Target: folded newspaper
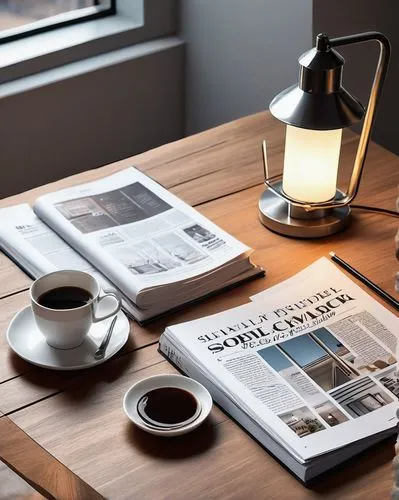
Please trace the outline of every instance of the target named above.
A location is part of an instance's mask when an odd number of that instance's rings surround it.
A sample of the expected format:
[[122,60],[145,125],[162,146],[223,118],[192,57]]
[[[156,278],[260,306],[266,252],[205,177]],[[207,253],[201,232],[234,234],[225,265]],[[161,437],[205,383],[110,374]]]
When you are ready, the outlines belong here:
[[399,387],[395,354],[399,327],[399,319],[361,289],[326,259],[322,258],[288,280],[251,298],[253,302],[212,316],[168,327],[160,338],[159,350],[181,370],[207,387],[216,402],[304,482],[309,480],[394,432],[397,422]]
[[129,168],[102,179],[44,195],[37,199],[32,209],[26,204],[0,209],[0,247],[34,278],[58,269],[79,269],[95,274],[104,289],[117,288],[123,296],[123,307],[128,314],[141,322],[240,282],[264,274],[262,270],[251,263],[249,257],[252,250],[224,231],[160,185],[135,168]]

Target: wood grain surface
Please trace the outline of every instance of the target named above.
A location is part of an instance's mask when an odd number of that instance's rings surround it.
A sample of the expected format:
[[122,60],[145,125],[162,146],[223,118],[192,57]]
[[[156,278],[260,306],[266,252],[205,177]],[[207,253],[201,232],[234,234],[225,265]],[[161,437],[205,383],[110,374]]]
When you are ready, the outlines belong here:
[[[7,417],[1,417],[0,422],[0,458],[9,468],[17,472],[20,477],[30,485],[31,489],[37,492],[25,497],[30,499],[49,498],[71,500],[97,500],[103,497],[90,487],[42,448]],[[18,483],[14,482],[14,486],[9,486],[15,490],[6,496],[9,499],[25,498],[18,496],[21,485],[19,480]]]
[[45,497],[38,492],[29,484],[5,464],[0,459],[0,500],[11,500],[9,499],[18,500],[44,500]]
[[[262,112],[102,168],[74,176],[1,201],[0,207],[23,202],[32,203],[40,194],[98,178],[130,165],[135,165],[191,204],[221,227],[254,249],[253,260],[267,269],[267,277],[244,285],[143,327],[132,323],[129,342],[115,358],[94,369],[71,373],[51,372],[31,366],[9,352],[4,336],[8,322],[19,309],[28,303],[27,289],[31,281],[4,255],[0,260],[0,269],[6,278],[0,292],[0,323],[3,334],[0,338],[0,409],[47,451],[55,464],[63,463],[101,494],[113,498],[359,498],[388,497],[392,482],[390,464],[393,454],[392,441],[386,441],[319,479],[309,488],[305,488],[238,426],[216,407],[205,425],[192,434],[175,440],[164,440],[146,435],[134,429],[123,414],[121,403],[124,392],[134,381],[149,375],[175,371],[156,351],[156,342],[166,325],[199,317],[247,302],[249,296],[283,280],[332,250],[393,295],[396,266],[394,239],[397,228],[396,219],[354,210],[351,226],[344,232],[322,240],[313,241],[288,239],[267,231],[257,220],[257,202],[263,190],[260,142],[264,137],[268,141],[269,163],[274,172],[280,172],[283,160],[284,129],[266,113]],[[397,193],[399,158],[373,143],[369,149],[365,171],[357,203],[394,209]],[[346,186],[357,145],[357,136],[350,132],[345,135],[341,153],[340,184]],[[36,468],[35,473],[41,484],[51,485],[54,480]]]

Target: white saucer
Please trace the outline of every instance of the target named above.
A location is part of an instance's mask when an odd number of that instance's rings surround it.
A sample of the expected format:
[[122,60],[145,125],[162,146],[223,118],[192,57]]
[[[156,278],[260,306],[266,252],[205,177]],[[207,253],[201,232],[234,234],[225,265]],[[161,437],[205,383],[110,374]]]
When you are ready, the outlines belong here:
[[[172,437],[185,434],[197,428],[208,416],[212,408],[212,399],[210,394],[205,387],[193,379],[177,374],[164,374],[153,376],[143,379],[132,386],[126,393],[123,400],[123,407],[125,412],[131,421],[140,428],[147,432],[155,435]],[[172,429],[166,430],[149,427],[143,420],[137,411],[137,406],[138,402],[145,394],[154,389],[163,387],[178,387],[192,393],[201,402],[201,413],[197,419],[185,426],[177,429]]]
[[16,314],[9,325],[7,332],[7,340],[10,347],[18,356],[35,365],[53,370],[77,370],[91,367],[103,363],[120,350],[127,341],[129,334],[129,322],[124,313],[120,310],[110,341],[103,359],[95,360],[94,354],[101,342],[112,319],[112,318],[93,324],[83,343],[78,347],[71,349],[57,349],[49,346],[35,323],[31,307],[27,306]]

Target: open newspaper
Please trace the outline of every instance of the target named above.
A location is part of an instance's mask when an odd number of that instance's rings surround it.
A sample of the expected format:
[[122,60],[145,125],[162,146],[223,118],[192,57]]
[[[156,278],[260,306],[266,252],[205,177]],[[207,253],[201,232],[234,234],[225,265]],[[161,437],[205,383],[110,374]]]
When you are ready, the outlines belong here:
[[118,289],[123,297],[123,306],[128,313],[139,321],[143,321],[242,281],[264,273],[249,261],[251,249],[234,238],[137,169],[129,168],[105,178],[44,195],[36,200],[32,210],[27,204],[0,209],[0,247],[35,278],[56,269],[78,269],[94,273],[103,287]]
[[301,479],[307,481],[392,433],[397,423],[396,412],[398,407],[399,379],[396,373],[396,345],[399,332],[399,320],[348,278],[326,258],[322,258],[288,280],[252,298],[253,302],[224,312],[193,321],[168,327],[161,337],[159,347],[161,352],[185,373],[203,383],[210,391],[215,401],[242,425],[262,444]]

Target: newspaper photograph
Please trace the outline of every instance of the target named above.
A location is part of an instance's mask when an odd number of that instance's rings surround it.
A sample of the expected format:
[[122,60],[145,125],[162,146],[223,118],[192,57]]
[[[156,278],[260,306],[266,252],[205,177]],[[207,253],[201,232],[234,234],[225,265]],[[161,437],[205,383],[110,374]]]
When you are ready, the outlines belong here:
[[[175,363],[190,374],[190,367],[196,367],[210,382],[210,387],[216,386],[228,395],[269,433],[296,451],[304,459],[328,452],[394,426],[398,407],[399,381],[397,373],[396,347],[399,322],[397,317],[373,299],[339,270],[327,258],[322,258],[294,277],[262,293],[251,303],[206,318],[168,327],[160,339],[160,350],[170,357],[170,350],[175,351]],[[322,433],[323,439],[316,437]]]
[[[54,229],[67,241],[98,268],[103,270],[106,275],[111,276],[120,289],[140,306],[139,291],[145,288],[182,281],[210,272],[250,253],[249,248],[208,220],[195,210],[136,169],[129,168],[103,179],[42,196],[35,203],[34,210],[41,219]],[[126,274],[126,268],[131,273],[128,280]]]

